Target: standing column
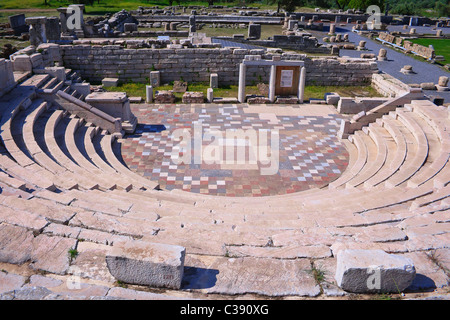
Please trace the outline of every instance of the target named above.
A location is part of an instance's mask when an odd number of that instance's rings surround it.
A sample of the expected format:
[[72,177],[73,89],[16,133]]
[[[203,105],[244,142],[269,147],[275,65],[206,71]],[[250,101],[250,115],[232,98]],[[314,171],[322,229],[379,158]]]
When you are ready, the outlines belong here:
[[276,77],[276,66],[272,64],[270,73],[269,92],[269,99],[271,103],[274,103],[275,101],[275,95]]
[[303,65],[303,67],[301,67],[299,79],[298,97],[299,103],[303,103],[304,99],[304,95],[306,78],[306,69]]
[[246,97],[245,90],[246,80],[245,82],[246,76],[246,65],[243,63],[241,63],[239,69],[239,80],[238,95],[238,99],[240,103],[244,103]]

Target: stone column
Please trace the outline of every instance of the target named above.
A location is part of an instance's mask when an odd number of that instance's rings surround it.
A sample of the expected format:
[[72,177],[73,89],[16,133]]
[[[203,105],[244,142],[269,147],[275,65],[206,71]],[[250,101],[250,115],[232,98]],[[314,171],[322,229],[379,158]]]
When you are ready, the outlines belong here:
[[306,69],[305,67],[301,67],[299,79],[298,97],[299,103],[303,103],[304,99],[304,95],[306,82]]
[[239,80],[238,95],[238,99],[240,103],[244,103],[246,98],[245,90],[246,80],[246,65],[243,63],[241,63],[239,69]]
[[46,17],[30,17],[25,20],[28,25],[30,25],[29,33],[30,35],[30,41],[31,45],[38,47],[41,43],[46,43],[47,41],[46,34],[46,30],[45,26],[47,19]]
[[148,103],[152,103],[153,101],[153,87],[150,85],[146,85],[146,102]]
[[330,35],[334,35],[335,33],[335,26],[337,25],[333,24],[330,24],[329,36]]
[[196,32],[196,20],[195,15],[191,15],[190,17],[189,15],[189,31],[190,33],[195,32]]
[[359,44],[357,48],[359,50],[365,50],[366,41],[362,40],[359,42]]
[[276,78],[276,66],[272,64],[270,73],[269,92],[269,99],[271,103],[274,103],[275,101],[275,96]]
[[386,61],[387,59],[387,50],[383,48],[379,50],[379,53],[377,59],[379,61]]

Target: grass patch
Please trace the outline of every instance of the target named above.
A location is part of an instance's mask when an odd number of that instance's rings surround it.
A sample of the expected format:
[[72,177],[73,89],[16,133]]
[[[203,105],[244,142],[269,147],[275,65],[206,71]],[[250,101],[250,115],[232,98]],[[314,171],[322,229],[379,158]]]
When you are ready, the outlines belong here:
[[445,57],[445,61],[438,61],[441,63],[446,64],[450,63],[450,39],[433,39],[424,38],[420,39],[416,39],[410,40],[414,43],[428,47],[430,44],[434,47],[436,55],[440,55]]
[[72,248],[73,249],[69,249],[68,251],[69,261],[71,262],[78,256],[78,252],[77,250]]
[[[305,87],[305,101],[312,99],[323,99],[325,94],[331,92],[335,92],[344,97],[383,97],[375,89],[370,86],[314,86],[310,85]],[[109,87],[105,89],[114,92],[126,92],[129,97],[140,97],[146,100],[146,84],[138,83],[124,83],[116,87]],[[226,98],[233,97],[237,98],[238,94],[238,85],[229,85],[214,89],[214,96]],[[188,91],[201,92],[206,96],[209,84],[203,83],[193,83],[188,85]],[[249,86],[246,86],[246,95],[261,95],[256,85]],[[172,85],[165,85],[154,88],[154,92],[164,90],[172,90]],[[176,100],[177,103],[181,102],[183,93],[174,93],[177,99]]]
[[28,41],[23,41],[12,39],[0,39],[0,51],[2,50],[5,44],[10,44],[18,50],[22,49],[30,45],[30,42]]

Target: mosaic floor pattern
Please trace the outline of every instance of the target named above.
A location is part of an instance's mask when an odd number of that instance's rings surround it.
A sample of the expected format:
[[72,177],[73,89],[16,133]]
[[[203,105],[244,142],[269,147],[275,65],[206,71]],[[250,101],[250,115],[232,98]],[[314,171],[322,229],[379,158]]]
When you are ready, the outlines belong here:
[[[336,136],[342,115],[332,113],[327,109],[319,115],[314,111],[310,117],[307,112],[290,114],[276,111],[281,107],[274,107],[272,113],[270,107],[264,106],[260,109],[243,105],[150,105],[136,104],[131,107],[139,122],[134,134],[126,136],[121,141],[121,151],[123,160],[130,169],[151,180],[159,183],[161,188],[170,190],[176,188],[195,193],[226,196],[267,196],[291,193],[324,186],[338,178],[347,167],[349,155],[346,149]],[[228,139],[227,133],[236,133],[235,129],[241,129],[250,134],[242,139]],[[221,156],[225,160],[230,149],[234,149],[234,162],[215,161]],[[245,163],[236,164],[238,152],[245,150]],[[182,131],[176,129],[185,129],[186,138],[175,140],[173,135]],[[279,142],[279,154],[271,153],[270,144]],[[201,144],[195,138],[195,132],[199,132],[202,137]],[[275,173],[266,174],[271,164]],[[263,163],[261,155],[267,155],[269,160]],[[210,162],[205,161],[207,154],[213,156]],[[258,140],[248,139],[252,132]],[[251,153],[254,157],[254,163],[249,161]],[[207,133],[216,135],[208,140]],[[179,163],[183,158],[188,163]],[[192,137],[189,145],[187,137]],[[275,131],[280,135],[274,136]],[[202,156],[202,161],[197,160]]]

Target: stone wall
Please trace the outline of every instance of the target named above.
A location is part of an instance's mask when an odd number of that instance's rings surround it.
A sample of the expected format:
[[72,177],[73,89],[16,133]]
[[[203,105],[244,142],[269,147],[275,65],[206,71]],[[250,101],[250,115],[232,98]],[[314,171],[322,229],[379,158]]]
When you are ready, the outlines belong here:
[[14,87],[16,83],[14,78],[12,61],[1,58],[3,59],[0,59],[0,97],[7,93],[8,92]]
[[250,45],[267,47],[272,48],[279,48],[289,50],[296,50],[309,53],[318,54],[331,54],[331,46],[320,45],[317,38],[311,36],[297,35],[274,35],[271,40],[259,40],[247,39],[240,37],[236,36],[230,37],[215,37],[216,39],[220,39],[232,41],[246,44]]
[[403,43],[403,47],[405,51],[410,51],[418,55],[427,59],[434,59],[435,57],[435,50],[426,46],[418,45],[420,44],[415,44],[410,41],[404,40],[400,37],[397,37],[389,33],[381,32],[378,37],[379,39],[388,43],[397,45],[398,46],[402,46],[402,41]]
[[[239,65],[247,54],[261,55],[263,59],[272,59],[272,53],[267,53],[262,49],[249,50],[245,49],[217,48],[153,49],[149,48],[137,49],[127,49],[118,45],[60,45],[63,63],[65,67],[79,71],[84,79],[91,82],[98,82],[107,77],[118,78],[122,82],[135,82],[148,83],[150,71],[157,70],[161,72],[161,84],[182,79],[188,82],[208,82],[211,73],[217,73],[220,85],[238,84]],[[361,85],[365,83],[370,84],[372,75],[378,70],[375,60],[365,59],[354,59],[330,57],[311,58],[301,54],[282,53],[281,58],[285,60],[304,60],[307,72],[306,84],[325,85]],[[270,67],[249,67],[247,71],[247,84],[255,84],[259,82],[269,82]]]

